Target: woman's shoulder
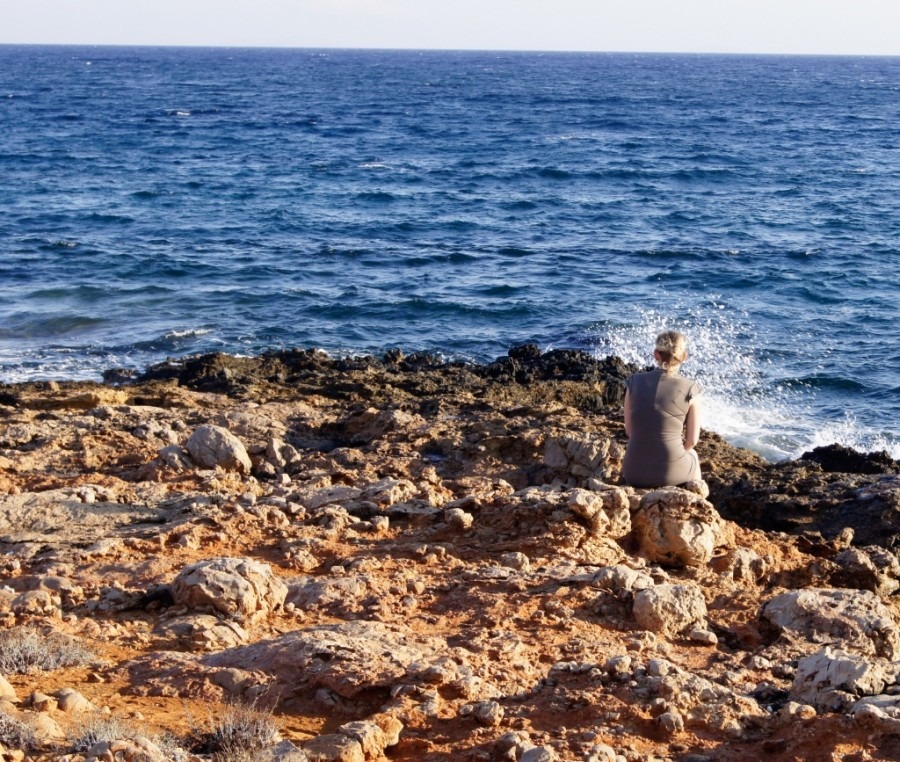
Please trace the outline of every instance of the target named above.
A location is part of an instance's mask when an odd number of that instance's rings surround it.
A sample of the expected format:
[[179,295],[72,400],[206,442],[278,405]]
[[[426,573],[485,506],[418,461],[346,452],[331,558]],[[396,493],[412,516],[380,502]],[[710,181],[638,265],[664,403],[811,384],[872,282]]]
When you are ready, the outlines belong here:
[[638,371],[632,374],[631,378],[642,378],[660,375],[664,372],[659,368],[652,368],[654,369],[649,369]]
[[660,382],[666,384],[671,389],[682,389],[694,396],[698,395],[701,390],[699,384],[694,380],[688,377],[683,376],[679,374],[670,374],[664,373]]
[[702,388],[695,380],[685,377],[679,377],[681,382],[681,387],[686,390],[688,398],[689,400],[698,396],[702,393]]
[[640,382],[652,376],[658,375],[661,371],[658,369],[653,369],[651,370],[644,370],[633,373],[628,379],[626,383],[629,386]]

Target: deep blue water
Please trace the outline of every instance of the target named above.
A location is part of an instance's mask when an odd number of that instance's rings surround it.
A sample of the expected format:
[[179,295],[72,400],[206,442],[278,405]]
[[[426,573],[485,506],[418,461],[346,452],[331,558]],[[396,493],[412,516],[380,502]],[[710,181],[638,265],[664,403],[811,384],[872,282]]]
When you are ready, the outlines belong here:
[[394,346],[486,361],[527,340],[550,347],[578,347],[644,362],[656,331],[673,326],[690,335],[693,357],[683,370],[707,389],[707,426],[776,459],[833,441],[900,454],[900,345],[897,290],[900,258],[900,59],[596,54],[37,47],[4,46],[0,59],[0,379],[97,378],[109,366],[143,367],[168,356],[214,350],[251,354],[273,348],[319,346],[335,353],[379,352]]

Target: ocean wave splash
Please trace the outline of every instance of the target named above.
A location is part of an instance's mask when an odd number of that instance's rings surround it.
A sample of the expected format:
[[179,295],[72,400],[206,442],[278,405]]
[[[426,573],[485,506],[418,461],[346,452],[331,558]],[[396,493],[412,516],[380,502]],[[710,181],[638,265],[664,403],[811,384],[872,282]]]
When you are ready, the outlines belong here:
[[[835,419],[823,421],[818,393],[822,386],[806,378],[785,377],[783,360],[767,356],[766,343],[747,311],[735,313],[714,299],[703,305],[680,304],[673,298],[672,308],[665,310],[633,308],[618,323],[593,325],[586,333],[587,343],[597,358],[613,355],[642,367],[653,365],[652,353],[656,335],[665,330],[678,330],[687,335],[690,356],[682,368],[683,374],[697,381],[703,390],[704,427],[716,432],[734,445],[753,450],[772,461],[796,458],[816,447],[836,443],[865,452],[885,451],[895,459],[900,459],[900,437],[890,432],[877,432],[862,424],[851,411],[836,411]],[[827,386],[840,392],[861,386],[851,380],[834,378]],[[791,364],[810,362],[810,357],[794,356]],[[802,351],[798,346],[793,353],[799,356]]]

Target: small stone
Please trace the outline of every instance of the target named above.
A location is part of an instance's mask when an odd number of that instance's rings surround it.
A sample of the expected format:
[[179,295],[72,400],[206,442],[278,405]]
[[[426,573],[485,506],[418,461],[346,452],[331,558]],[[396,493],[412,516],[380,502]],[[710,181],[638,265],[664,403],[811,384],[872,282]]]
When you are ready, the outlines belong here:
[[250,621],[262,618],[281,607],[285,600],[288,588],[272,571],[269,565],[250,558],[212,558],[187,566],[181,571],[172,584],[172,592],[175,603],[193,608],[210,607],[230,617]]
[[245,474],[249,474],[252,467],[251,460],[243,443],[227,429],[212,425],[203,425],[198,427],[187,441],[186,448],[195,462],[202,467],[207,468],[221,467],[225,470],[236,471]]
[[689,634],[689,639],[693,642],[713,646],[718,643],[718,639],[715,633],[709,630],[699,628],[692,630]]
[[589,750],[588,762],[616,762],[617,758],[615,751],[613,748],[605,744],[597,744],[593,746]]
[[486,727],[495,727],[500,725],[505,713],[503,707],[495,701],[486,701],[475,704],[473,708],[473,715],[477,722]]
[[688,584],[661,584],[637,593],[634,598],[633,613],[639,626],[643,629],[669,636],[677,636],[685,632],[702,629],[706,621],[707,611],[705,600],[699,587]]
[[779,713],[780,718],[791,721],[796,719],[803,720],[809,720],[817,717],[817,712],[815,708],[807,704],[802,704],[794,701],[790,701],[783,706]]
[[606,671],[612,676],[620,678],[626,676],[630,678],[632,665],[632,657],[628,655],[620,655],[608,659],[605,665]]
[[75,713],[93,711],[95,708],[92,703],[85,698],[81,693],[71,688],[63,688],[55,694],[58,704],[60,710],[66,713]]
[[30,696],[30,704],[35,711],[42,712],[51,712],[57,709],[58,703],[56,699],[46,694],[36,691]]
[[519,762],[556,762],[559,758],[554,749],[548,746],[539,746],[526,750],[519,758]]
[[524,553],[518,552],[512,552],[501,555],[500,561],[504,566],[526,572],[530,569],[530,562],[528,558]]
[[450,508],[445,513],[445,518],[448,524],[453,528],[460,531],[464,531],[470,529],[474,522],[474,517],[470,514],[458,508]]
[[361,745],[358,741],[343,734],[329,734],[320,736],[304,744],[303,749],[310,762],[365,762],[365,754]]
[[665,732],[671,735],[684,730],[684,719],[680,713],[673,711],[668,711],[656,718],[657,725]]
[[357,721],[342,725],[339,729],[340,733],[358,742],[362,749],[367,759],[376,759],[382,757],[385,749],[389,744],[384,730],[376,723],[369,721]]

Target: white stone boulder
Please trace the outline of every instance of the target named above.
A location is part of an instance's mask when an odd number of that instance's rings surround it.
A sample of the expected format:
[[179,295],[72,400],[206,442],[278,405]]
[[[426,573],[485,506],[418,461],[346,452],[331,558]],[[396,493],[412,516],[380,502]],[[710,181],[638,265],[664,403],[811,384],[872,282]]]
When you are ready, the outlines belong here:
[[670,637],[676,637],[706,627],[707,606],[702,591],[696,586],[688,584],[663,584],[639,591],[634,597],[633,614],[638,625],[643,629]]
[[618,539],[628,534],[632,527],[628,495],[623,488],[610,486],[595,490],[573,489],[568,494],[568,507],[572,512],[588,521],[592,532],[596,536],[604,535]]
[[229,430],[219,426],[209,424],[198,427],[188,439],[185,446],[194,462],[205,468],[214,468],[219,467],[225,470],[247,474],[251,472],[252,465],[249,455],[243,443],[233,434]]
[[202,561],[185,567],[178,575],[172,585],[172,592],[175,603],[194,609],[211,609],[241,621],[252,622],[265,617],[283,606],[288,590],[287,585],[274,575],[269,565],[250,558],[218,558]]
[[881,694],[886,687],[895,683],[900,671],[900,665],[883,659],[865,657],[827,646],[821,650],[800,660],[790,691],[791,700],[813,706],[820,711],[829,712],[842,711],[852,705],[861,697]]
[[622,564],[617,564],[605,567],[597,572],[594,577],[596,584],[602,588],[610,591],[621,597],[627,594],[647,589],[654,586],[655,582],[651,575],[643,571],[636,570]]
[[75,714],[96,711],[96,707],[82,694],[73,688],[67,687],[59,690],[54,695],[58,703],[58,708],[63,712],[69,714]]
[[688,566],[700,566],[710,562],[717,547],[733,545],[733,534],[715,509],[713,505],[696,493],[676,487],[671,487],[648,492],[641,498],[639,506],[632,516],[632,524],[640,554],[651,562],[679,567]]
[[339,727],[339,733],[355,740],[360,744],[366,759],[382,759],[386,748],[398,744],[403,725],[397,718],[389,715],[381,715],[368,720],[349,722]]
[[318,736],[304,744],[303,751],[309,762],[365,762],[366,758],[361,745],[357,740],[339,733]]
[[778,595],[764,604],[761,611],[761,618],[772,625],[779,631],[815,644],[825,645],[839,641],[843,649],[867,656],[877,656],[893,660],[900,658],[900,632],[891,612],[873,592],[860,590],[808,588]]
[[857,721],[880,732],[887,733],[894,735],[900,733],[900,695],[883,695],[867,696],[857,700],[846,712]]

